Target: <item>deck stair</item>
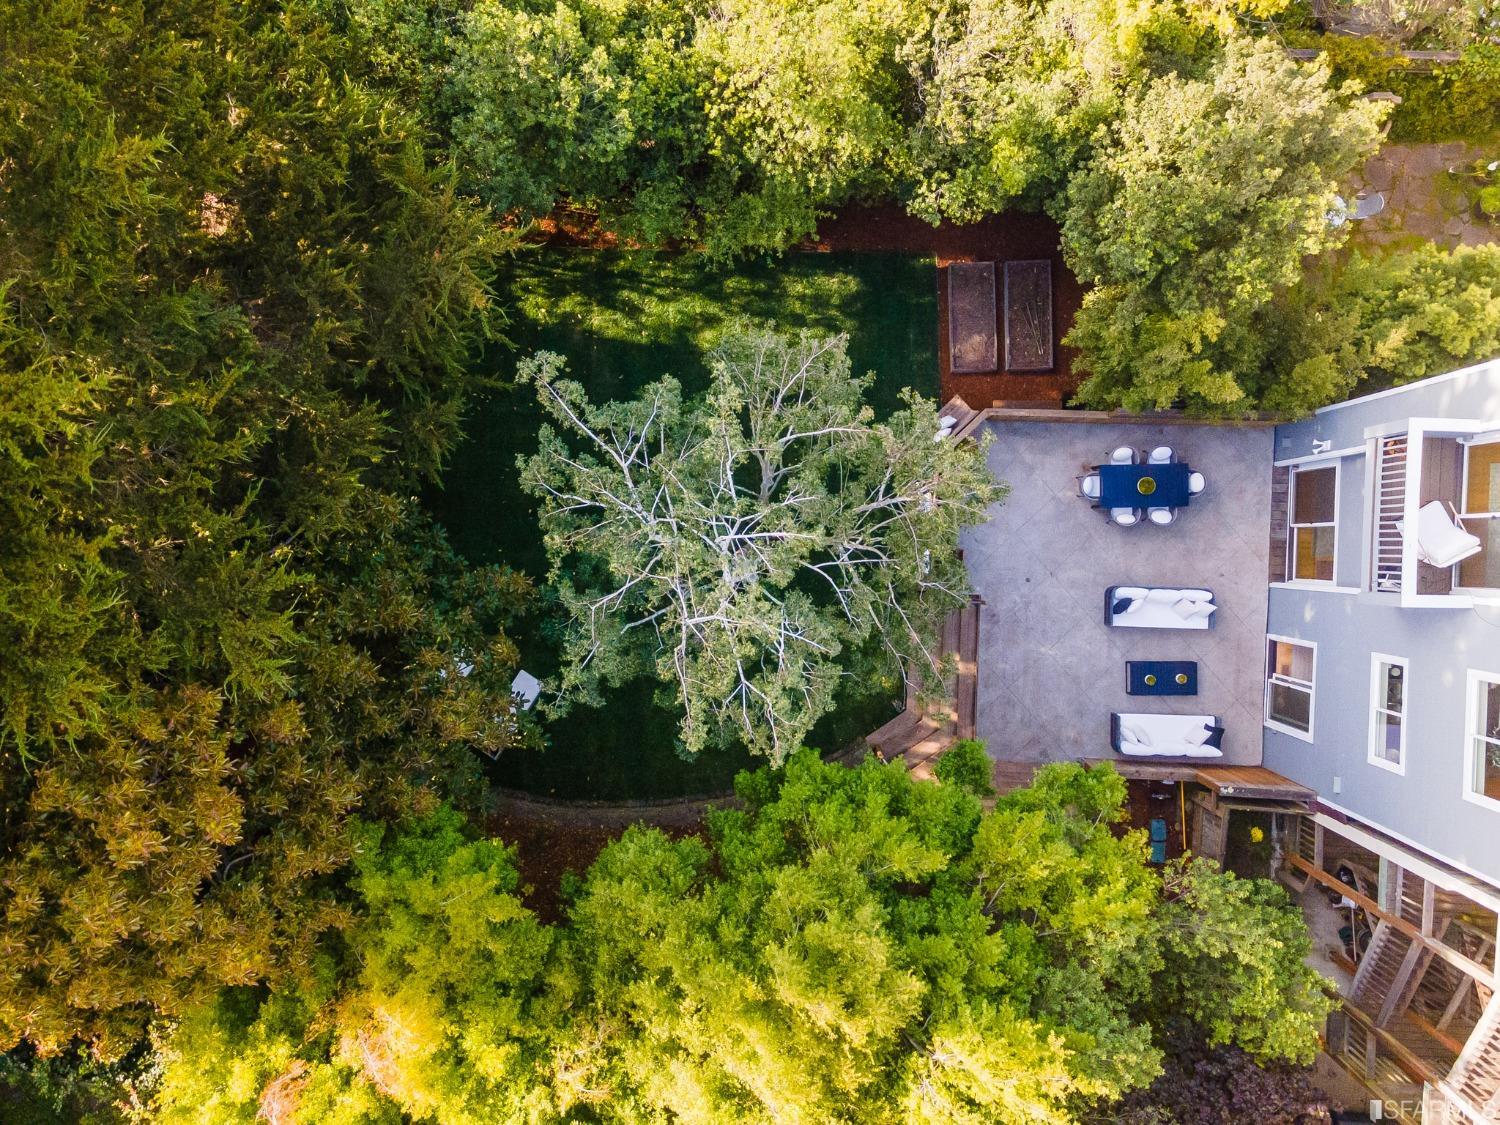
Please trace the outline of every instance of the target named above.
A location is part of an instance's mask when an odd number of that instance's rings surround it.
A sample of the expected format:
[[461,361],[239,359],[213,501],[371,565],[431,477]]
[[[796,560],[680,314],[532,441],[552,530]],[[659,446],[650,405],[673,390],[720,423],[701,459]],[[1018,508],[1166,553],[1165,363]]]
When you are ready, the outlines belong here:
[[1491,996],[1484,1012],[1448,1076],[1447,1081],[1466,1101],[1486,1112],[1488,1121],[1500,1119],[1500,993]]
[[970,436],[983,420],[983,411],[969,406],[962,397],[954,396],[944,405],[939,413],[940,419],[952,419],[954,423],[952,427],[952,435],[956,440]]
[[1421,948],[1411,938],[1383,919],[1377,923],[1368,947],[1360,959],[1349,995],[1350,1001],[1365,1012],[1373,1016],[1383,1013],[1398,983],[1403,983],[1403,968],[1414,947]]
[[1377,495],[1373,587],[1375,591],[1400,592],[1402,584],[1402,564],[1403,536],[1395,525],[1404,517],[1407,476],[1408,436],[1404,433],[1381,438],[1379,453],[1379,477]]
[[887,760],[901,759],[917,778],[930,778],[937,759],[956,741],[974,737],[977,696],[977,660],[980,602],[977,597],[949,616],[943,627],[940,655],[956,657],[956,674],[950,678],[945,698],[939,704],[923,703],[919,684],[908,684],[904,711],[865,738],[866,743]]

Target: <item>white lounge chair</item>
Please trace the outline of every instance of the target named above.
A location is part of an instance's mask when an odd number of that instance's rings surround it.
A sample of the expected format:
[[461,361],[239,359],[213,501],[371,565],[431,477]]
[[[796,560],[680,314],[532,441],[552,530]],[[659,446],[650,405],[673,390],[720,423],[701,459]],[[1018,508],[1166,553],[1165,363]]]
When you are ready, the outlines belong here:
[[1190,495],[1197,495],[1203,492],[1206,487],[1206,479],[1201,472],[1194,471],[1189,474],[1188,483],[1188,491]]
[[1129,508],[1112,508],[1110,512],[1110,518],[1118,525],[1124,527],[1132,526],[1138,523],[1140,518],[1136,510]]
[[1100,495],[1100,479],[1097,473],[1093,473],[1078,478],[1080,495],[1088,499],[1097,500]]
[[1137,464],[1138,454],[1134,448],[1121,446],[1115,449],[1111,454],[1110,460],[1112,464],[1119,465]]
[[1169,525],[1176,519],[1176,510],[1169,507],[1153,507],[1146,510],[1151,523],[1161,526]]
[[[1482,540],[1464,529],[1455,512],[1450,516],[1448,507],[1440,500],[1434,500],[1423,506],[1418,512],[1416,524],[1416,552],[1419,560],[1439,568],[1448,568],[1484,549]],[[1396,523],[1397,531],[1406,536],[1405,520]]]
[[1175,453],[1171,447],[1161,446],[1153,449],[1149,455],[1148,460],[1150,464],[1165,464],[1172,463],[1175,459]]

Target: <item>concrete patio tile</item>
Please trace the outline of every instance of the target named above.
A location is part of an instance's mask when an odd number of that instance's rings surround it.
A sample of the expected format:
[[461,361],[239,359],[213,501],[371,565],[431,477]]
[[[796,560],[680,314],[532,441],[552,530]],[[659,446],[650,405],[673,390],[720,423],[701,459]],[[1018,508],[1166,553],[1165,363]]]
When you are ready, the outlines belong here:
[[[1226,763],[1259,764],[1260,682],[1265,618],[1272,433],[1266,428],[994,421],[988,423],[996,438],[988,459],[994,472],[1014,485],[1009,509],[965,536],[965,556],[975,588],[986,601],[980,628],[978,731],[994,757],[1005,762],[1109,757],[1108,716],[1114,710],[1235,715],[1235,733]],[[1121,443],[1145,449],[1166,443],[1210,479],[1209,490],[1167,527],[1118,528],[1076,494],[1074,479],[1084,465],[1097,464]],[[1104,622],[1104,590],[1116,584],[1210,587],[1224,606],[1214,628],[1203,632],[1107,628]],[[1195,697],[1133,697],[1126,694],[1125,661],[1134,659],[1194,659],[1200,664],[1200,694]]]

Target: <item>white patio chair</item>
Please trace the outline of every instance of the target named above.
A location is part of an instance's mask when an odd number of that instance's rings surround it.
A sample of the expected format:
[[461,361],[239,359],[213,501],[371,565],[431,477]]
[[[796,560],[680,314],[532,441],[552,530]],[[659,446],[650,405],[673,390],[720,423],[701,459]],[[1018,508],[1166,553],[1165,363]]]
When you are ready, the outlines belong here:
[[1189,474],[1188,483],[1188,491],[1190,495],[1197,495],[1203,492],[1206,487],[1206,479],[1201,472],[1194,471]]
[[1153,449],[1149,455],[1149,464],[1167,464],[1175,461],[1175,454],[1172,448],[1167,446],[1160,446]]
[[1096,501],[1100,495],[1100,479],[1097,473],[1091,473],[1078,478],[1079,494],[1085,498]]
[[[1423,506],[1418,512],[1416,524],[1416,552],[1419,560],[1439,568],[1448,568],[1479,552],[1484,548],[1481,539],[1464,529],[1455,510],[1450,517],[1449,507],[1439,500],[1434,500]],[[1405,520],[1396,523],[1397,531],[1406,536]]]
[[1152,523],[1161,526],[1168,526],[1176,519],[1176,510],[1169,507],[1154,507],[1147,510],[1147,514]]
[[1139,522],[1139,516],[1135,510],[1130,508],[1112,508],[1110,512],[1110,517],[1115,524],[1124,527],[1133,526]]
[[1117,465],[1126,465],[1138,463],[1138,453],[1134,448],[1121,446],[1115,449],[1112,453],[1110,459],[1111,463]]

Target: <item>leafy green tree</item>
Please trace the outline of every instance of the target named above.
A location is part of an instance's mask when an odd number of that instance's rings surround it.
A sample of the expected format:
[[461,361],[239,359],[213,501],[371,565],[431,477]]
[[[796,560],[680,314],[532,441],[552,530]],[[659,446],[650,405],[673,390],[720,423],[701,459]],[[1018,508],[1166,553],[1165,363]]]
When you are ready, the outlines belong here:
[[956,550],[960,530],[983,519],[986,505],[997,497],[980,445],[937,440],[937,408],[913,394],[889,420],[877,423],[862,399],[871,377],[852,377],[844,338],[788,337],[767,329],[732,331],[710,356],[711,386],[701,398],[686,402],[672,377],[648,386],[637,401],[592,404],[580,385],[562,378],[562,358],[545,352],[521,365],[561,432],[544,426],[537,455],[523,459],[522,486],[540,499],[553,585],[570,616],[561,691],[597,698],[598,688],[648,673],[660,679],[683,704],[682,742],[689,753],[735,738],[778,763],[798,745],[832,701],[836,687],[872,640],[930,683],[939,678],[938,625],[968,595],[967,577]]
[[368,1123],[425,1120],[441,1123],[538,1120],[550,1099],[545,1066],[555,1014],[547,1006],[566,1000],[569,980],[551,971],[553,935],[516,898],[518,879],[509,850],[495,841],[470,839],[457,812],[443,807],[399,832],[365,831],[353,886],[360,922],[346,934],[347,950],[341,960],[325,955],[301,987],[274,991],[238,989],[189,1014],[164,1042],[155,1109],[161,1122],[205,1122]]
[[516,899],[516,875],[505,847],[470,836],[446,809],[397,832],[366,832],[352,889],[359,918],[295,986],[234,991],[185,1017],[164,1043],[157,1109],[163,1122],[381,1122],[407,1118],[440,1122],[873,1121],[1038,1123],[1102,1119],[1126,1092],[1147,1088],[1184,1035],[1206,1044],[1239,1044],[1259,1063],[1316,1052],[1316,1022],[1329,1008],[1303,958],[1310,943],[1297,911],[1273,888],[1184,863],[1161,874],[1149,865],[1143,833],[1120,830],[1125,782],[1110,768],[1046,767],[1031,788],[1004,795],[990,814],[961,785],[917,783],[900,765],[833,766],[802,750],[779,773],[764,769],[738,779],[745,808],[711,814],[704,835],[671,839],[659,830],[636,826],[607,847],[572,893],[566,925],[542,927]]
[[[607,1120],[862,1120],[1064,1122],[1152,1081],[1161,1065],[1150,1014],[1183,1001],[1193,1016],[1232,1009],[1237,1024],[1215,1018],[1203,1031],[1212,1042],[1244,1042],[1261,1058],[1300,1057],[1317,1048],[1313,1018],[1328,1011],[1312,970],[1299,961],[1309,942],[1296,912],[1267,889],[1194,872],[1191,895],[1165,883],[1147,864],[1141,833],[1118,834],[1125,785],[1112,770],[1053,765],[1039,773],[1034,787],[1004,796],[990,815],[959,787],[916,784],[899,766],[830,767],[804,751],[779,774],[741,775],[746,809],[712,815],[708,844],[637,827],[605,850],[585,881],[571,913],[575,955],[588,965],[592,1007],[571,1037],[586,1044],[578,1086],[595,1092]],[[1261,923],[1285,943],[1281,953],[1251,956]],[[1226,956],[1236,968],[1210,981],[1213,958]],[[1169,964],[1187,972],[1180,987],[1170,981]],[[1247,901],[1260,904],[1247,918],[1235,914]]]
[[703,203],[703,237],[710,251],[776,250],[814,232],[818,217],[850,199],[883,194],[889,185],[886,154],[900,143],[903,78],[895,52],[915,6],[907,0],[805,0],[790,4],[769,0],[733,0],[715,5],[699,22],[695,46],[705,62],[710,151],[722,170],[707,183]]
[[1410,382],[1500,354],[1500,243],[1447,249],[1425,242],[1415,248],[1383,254],[1355,254],[1339,268],[1323,303],[1331,316],[1341,314],[1351,319],[1352,360],[1359,373],[1380,384]]
[[[1261,397],[1273,397],[1285,408],[1297,400],[1297,387],[1281,384],[1287,371],[1268,371],[1241,362],[1254,345],[1257,312],[1300,279],[1304,257],[1336,246],[1341,233],[1328,222],[1336,180],[1376,146],[1378,108],[1328,84],[1326,69],[1292,63],[1274,43],[1231,37],[1218,60],[1202,78],[1170,75],[1153,80],[1127,100],[1120,120],[1108,129],[1092,162],[1070,180],[1062,207],[1064,248],[1076,273],[1092,286],[1068,339],[1082,350],[1088,377],[1079,394],[1089,405],[1148,410],[1183,405],[1200,412],[1229,413],[1255,408]],[[1322,404],[1309,395],[1300,408]]]
[[472,745],[496,751],[522,739],[505,686],[515,653],[503,630],[526,586],[503,571],[467,572],[410,498],[457,437],[471,350],[494,326],[487,276],[498,243],[484,215],[455,196],[447,172],[429,162],[415,115],[361,81],[362,60],[302,8],[176,3],[16,3],[0,9],[9,65],[0,72],[0,263],[0,519],[0,825],[0,1048],[25,1040],[49,1055],[79,1036],[105,1056],[136,1042],[153,1013],[176,1013],[223,988],[298,972],[323,932],[348,921],[335,878],[354,852],[353,814],[400,816],[473,783]]
[[699,171],[706,159],[708,113],[701,92],[703,61],[693,49],[695,5],[665,2],[621,3],[616,0],[564,0],[555,4],[516,3],[512,0],[483,0],[458,18],[452,42],[451,80],[447,93],[454,147],[475,185],[496,210],[525,220],[541,216],[563,201],[602,209],[608,225],[653,244],[692,233]]
[[1119,116],[1126,94],[1153,76],[1199,66],[1243,13],[1265,16],[1282,3],[1180,3],[1164,0],[1125,6],[1085,0],[1049,0],[1045,3],[936,0],[918,5],[897,56],[907,70],[905,137],[895,163],[902,195],[910,211],[930,220],[971,222],[1008,209],[1039,210],[1067,184],[1070,174],[1087,159],[1097,128]]

